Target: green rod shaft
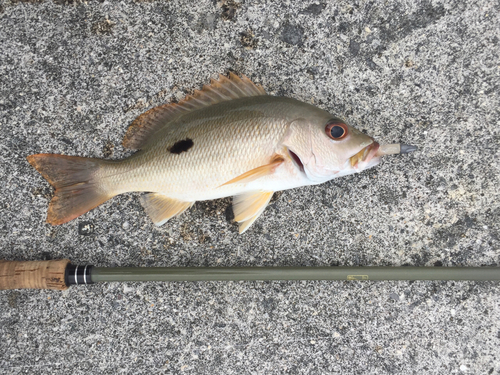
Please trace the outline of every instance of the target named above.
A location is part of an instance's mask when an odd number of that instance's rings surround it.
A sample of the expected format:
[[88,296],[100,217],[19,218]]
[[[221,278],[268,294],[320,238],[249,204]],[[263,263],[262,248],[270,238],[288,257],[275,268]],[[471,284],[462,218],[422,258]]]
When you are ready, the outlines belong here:
[[90,271],[92,282],[123,282],[146,281],[215,281],[270,280],[373,280],[377,281],[388,280],[453,280],[494,281],[500,280],[500,267],[230,267],[226,268],[218,267],[177,267],[173,268],[163,267],[121,267],[111,268],[93,267]]

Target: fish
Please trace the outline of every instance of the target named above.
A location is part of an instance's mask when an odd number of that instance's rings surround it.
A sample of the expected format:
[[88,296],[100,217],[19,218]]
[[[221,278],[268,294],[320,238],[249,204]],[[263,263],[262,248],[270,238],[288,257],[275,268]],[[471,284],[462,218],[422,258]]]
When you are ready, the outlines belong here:
[[378,164],[382,156],[415,151],[415,146],[395,144],[381,146],[371,137],[353,127],[340,117],[313,105],[291,98],[268,95],[264,89],[245,76],[230,73],[228,77],[222,75],[177,103],[168,103],[153,108],[138,116],[128,128],[122,142],[125,148],[138,151],[123,160],[110,160],[54,154],[35,154],[27,157],[28,162],[56,189],[47,211],[47,222],[53,225],[64,224],[84,214],[115,196],[129,192],[146,192],[140,198],[140,202],[155,225],[160,226],[187,210],[196,202],[233,196],[234,219],[239,225],[239,233],[245,232],[263,212],[276,191],[324,183],[330,180],[368,169]]

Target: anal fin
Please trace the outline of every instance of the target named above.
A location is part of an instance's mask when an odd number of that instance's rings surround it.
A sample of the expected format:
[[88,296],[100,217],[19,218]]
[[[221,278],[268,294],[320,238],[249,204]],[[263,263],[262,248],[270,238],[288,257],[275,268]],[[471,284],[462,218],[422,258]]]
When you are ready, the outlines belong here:
[[171,218],[180,214],[192,206],[196,202],[187,202],[174,199],[160,193],[150,193],[145,195],[141,196],[140,201],[146,212],[150,217],[156,226],[160,226],[166,223]]
[[240,234],[246,231],[263,212],[271,199],[274,192],[255,191],[246,193],[233,197],[233,210],[235,219],[239,224],[239,232]]

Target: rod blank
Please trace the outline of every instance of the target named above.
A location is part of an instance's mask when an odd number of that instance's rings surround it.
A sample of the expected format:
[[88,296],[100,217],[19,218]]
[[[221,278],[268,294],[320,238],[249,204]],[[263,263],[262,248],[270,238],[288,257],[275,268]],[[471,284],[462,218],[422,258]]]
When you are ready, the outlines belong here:
[[91,271],[91,278],[93,282],[158,281],[240,281],[263,280],[370,280],[374,281],[391,280],[468,280],[475,281],[500,280],[500,267],[494,267],[230,267],[226,268],[218,267],[182,267],[177,268],[158,267],[152,268],[130,267],[105,268],[93,267]]

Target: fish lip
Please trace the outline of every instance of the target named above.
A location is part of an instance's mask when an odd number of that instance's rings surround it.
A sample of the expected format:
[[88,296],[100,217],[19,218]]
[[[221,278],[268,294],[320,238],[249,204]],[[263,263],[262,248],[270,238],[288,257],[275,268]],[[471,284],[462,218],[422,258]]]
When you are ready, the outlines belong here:
[[354,155],[349,158],[350,163],[353,168],[358,168],[358,166],[359,162],[363,162],[367,163],[371,161],[375,156],[380,146],[378,142],[374,141],[373,141],[369,145],[359,151]]
[[371,161],[376,154],[379,148],[380,148],[380,144],[378,142],[374,141],[372,141],[374,142],[365,148],[366,150],[365,155],[362,160],[363,161],[367,162]]

